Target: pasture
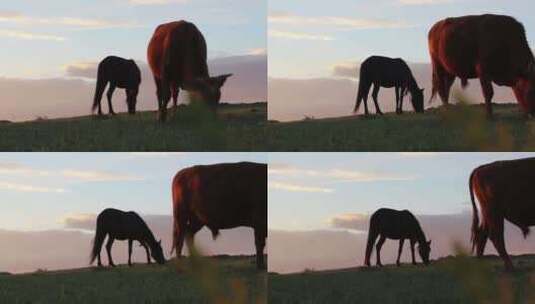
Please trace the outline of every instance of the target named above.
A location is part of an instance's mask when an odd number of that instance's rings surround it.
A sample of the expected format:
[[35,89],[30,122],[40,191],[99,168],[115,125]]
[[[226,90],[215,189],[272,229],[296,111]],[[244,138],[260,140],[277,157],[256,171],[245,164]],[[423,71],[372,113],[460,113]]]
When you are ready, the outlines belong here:
[[254,256],[217,256],[173,260],[164,265],[155,265],[137,264],[132,267],[122,265],[115,268],[89,268],[60,271],[38,271],[34,273],[14,275],[0,274],[0,298],[2,303],[193,303],[266,303],[266,273],[256,271]]
[[0,151],[163,151],[265,151],[265,127],[267,119],[267,102],[248,104],[221,104],[215,117],[209,110],[195,105],[179,107],[175,114],[170,111],[167,123],[157,123],[155,111],[138,112],[135,116],[122,113],[114,117],[106,116],[101,118],[90,116],[56,119],[40,118],[34,121],[11,123],[5,122],[0,124]]
[[268,122],[267,133],[269,151],[426,151],[522,151],[535,149],[535,120],[524,115],[517,104],[493,104],[494,118],[490,120],[486,118],[484,104],[459,104],[429,109],[423,114],[409,112],[399,115],[387,113],[383,116],[351,116],[321,119],[306,118],[301,121],[287,122]]
[[282,275],[276,274],[269,274],[269,296],[272,303],[437,303],[503,303],[507,304],[518,303],[533,303],[535,299],[535,255],[512,257],[517,270],[512,273],[504,273],[502,260],[496,256],[487,256],[480,260],[468,256],[449,257],[435,261],[427,267],[404,264],[399,268],[392,264],[382,268],[356,268],[326,271],[315,271],[309,270],[302,273]]

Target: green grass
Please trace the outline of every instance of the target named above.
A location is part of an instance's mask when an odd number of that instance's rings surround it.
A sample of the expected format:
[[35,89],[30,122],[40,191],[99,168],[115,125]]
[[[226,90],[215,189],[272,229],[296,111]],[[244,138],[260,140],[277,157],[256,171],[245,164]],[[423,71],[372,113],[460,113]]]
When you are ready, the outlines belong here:
[[407,112],[401,115],[390,113],[380,116],[373,115],[367,118],[363,116],[353,116],[324,119],[306,119],[294,122],[268,122],[267,134],[270,151],[514,151],[533,150],[535,146],[535,120],[521,113],[518,104],[493,104],[495,116],[492,120],[486,119],[484,105],[470,105],[458,104],[447,108],[441,107],[429,110],[422,114]]
[[60,119],[38,119],[34,121],[15,123],[0,123],[0,151],[265,151],[265,127],[267,119],[267,103],[256,103],[254,104],[225,104],[220,106],[216,119],[210,111],[194,106],[180,107],[174,116],[170,109],[169,120],[163,124],[157,122],[155,112],[139,112],[135,115],[122,114],[112,117],[97,118],[96,116],[88,116]]
[[535,256],[516,256],[513,261],[518,270],[512,273],[504,273],[502,260],[497,257],[487,257],[481,260],[464,256],[447,258],[436,261],[427,267],[410,265],[394,266],[350,269],[327,271],[307,271],[302,273],[283,275],[269,274],[269,303],[380,303],[384,304],[395,303],[498,303],[502,304],[523,303],[535,303]]
[[89,268],[55,272],[39,271],[31,274],[9,275],[0,275],[0,303],[169,303],[266,303],[266,273],[257,271],[254,262],[255,257],[235,257],[221,256],[219,257],[204,257],[192,262],[191,258],[171,261],[164,265],[155,265],[137,264],[132,267],[122,266],[115,268]]

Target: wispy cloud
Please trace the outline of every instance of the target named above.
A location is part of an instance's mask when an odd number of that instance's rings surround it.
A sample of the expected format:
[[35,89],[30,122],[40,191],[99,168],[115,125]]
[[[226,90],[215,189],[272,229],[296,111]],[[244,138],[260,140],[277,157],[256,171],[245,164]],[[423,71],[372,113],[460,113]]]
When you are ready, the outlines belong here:
[[431,5],[449,3],[454,1],[452,0],[399,0],[399,3],[403,5]]
[[8,190],[12,191],[21,192],[31,192],[52,193],[64,193],[66,189],[60,188],[54,188],[25,184],[6,182],[0,182],[0,189]]
[[67,17],[60,17],[44,18],[28,16],[18,13],[10,12],[8,13],[0,13],[0,23],[7,23],[25,25],[55,26],[65,26],[70,28],[85,29],[95,29],[118,28],[127,28],[138,27],[139,25],[133,22],[129,21],[98,19],[89,18]]
[[330,41],[334,40],[334,38],[330,36],[324,35],[310,34],[297,32],[283,31],[275,30],[270,30],[269,29],[268,34],[270,37],[287,39],[296,40],[313,40],[326,41]]
[[129,0],[129,3],[135,5],[162,5],[176,3],[188,3],[191,1],[189,0]]
[[404,28],[409,26],[406,22],[400,21],[377,19],[356,18],[335,16],[302,16],[284,12],[271,12],[268,17],[268,22],[272,24],[297,25],[304,26],[331,26],[339,29],[350,30],[372,29],[387,28]]
[[330,188],[318,187],[309,186],[290,183],[282,182],[271,181],[268,183],[268,187],[272,189],[287,191],[292,192],[303,192],[326,193],[330,193],[334,192],[334,190]]
[[51,41],[62,42],[66,40],[64,37],[55,35],[42,34],[24,31],[12,30],[7,30],[3,29],[1,30],[0,31],[0,36],[5,37],[24,40],[36,40]]
[[77,170],[68,169],[62,171],[61,174],[64,177],[78,180],[92,182],[117,181],[138,181],[143,179],[137,176],[127,174],[123,174],[111,172],[99,171]]

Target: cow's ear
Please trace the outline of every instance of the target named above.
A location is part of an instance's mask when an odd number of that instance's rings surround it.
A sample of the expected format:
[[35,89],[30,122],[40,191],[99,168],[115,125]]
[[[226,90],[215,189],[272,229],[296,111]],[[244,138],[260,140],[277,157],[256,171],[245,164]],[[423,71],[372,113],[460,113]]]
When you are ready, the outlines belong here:
[[195,79],[187,81],[186,81],[182,84],[182,88],[187,91],[199,91],[203,89],[205,87],[206,81],[205,79]]
[[425,90],[425,88],[420,89],[421,92],[423,93]]
[[427,243],[429,246],[431,245],[431,241],[430,239]]
[[225,83],[227,79],[233,75],[234,74],[226,74],[210,78],[210,82],[215,86],[218,88],[221,88]]

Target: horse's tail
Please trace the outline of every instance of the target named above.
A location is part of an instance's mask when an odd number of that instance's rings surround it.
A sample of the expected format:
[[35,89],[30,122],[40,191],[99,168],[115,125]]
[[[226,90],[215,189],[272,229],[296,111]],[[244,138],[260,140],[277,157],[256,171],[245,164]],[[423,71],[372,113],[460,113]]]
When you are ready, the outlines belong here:
[[364,98],[365,91],[366,91],[365,87],[366,83],[365,85],[366,80],[363,72],[362,65],[361,67],[359,77],[359,82],[356,100],[355,106],[353,112],[353,113],[357,113],[359,109],[361,103]]
[[376,229],[376,223],[375,223],[373,215],[370,218],[370,222],[368,234],[367,243],[365,254],[365,265],[370,266],[370,260],[373,248],[376,238],[377,234]]
[[479,225],[479,216],[477,206],[475,202],[474,192],[473,188],[474,184],[474,176],[477,169],[473,171],[472,172],[469,179],[469,188],[471,201],[473,209],[473,215],[471,231],[471,233],[472,253],[474,252],[477,244],[477,240],[479,239],[480,230]]
[[102,245],[106,236],[106,234],[102,229],[101,225],[99,225],[99,222],[97,217],[97,223],[96,228],[95,237],[93,241],[93,244],[90,256],[90,264],[93,264],[98,254],[100,253]]
[[93,114],[101,102],[105,88],[107,82],[103,74],[100,63],[99,65],[97,75],[96,87],[92,106],[92,112]]

